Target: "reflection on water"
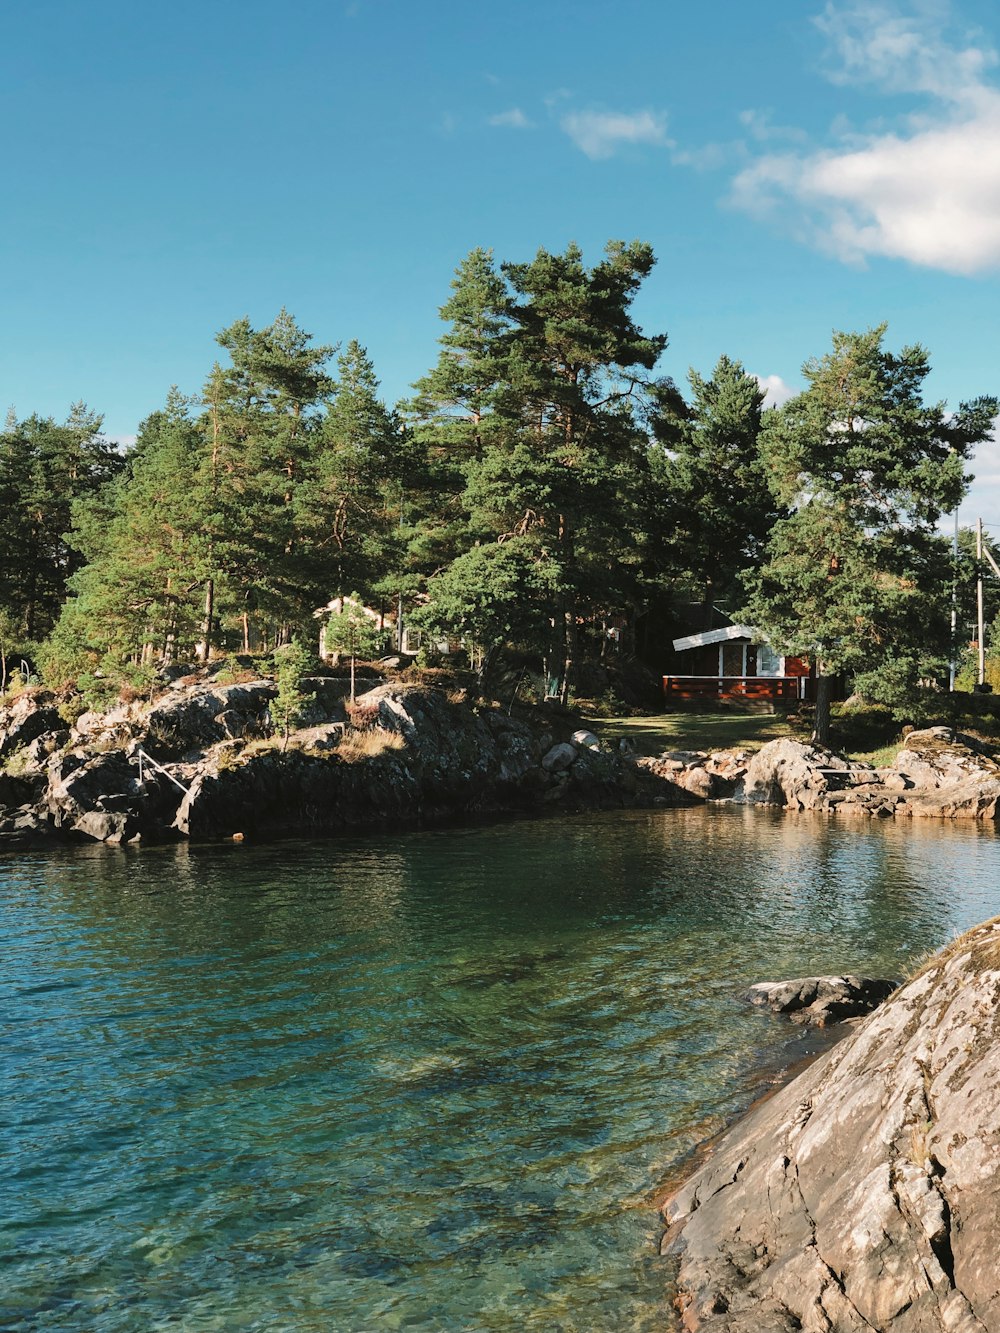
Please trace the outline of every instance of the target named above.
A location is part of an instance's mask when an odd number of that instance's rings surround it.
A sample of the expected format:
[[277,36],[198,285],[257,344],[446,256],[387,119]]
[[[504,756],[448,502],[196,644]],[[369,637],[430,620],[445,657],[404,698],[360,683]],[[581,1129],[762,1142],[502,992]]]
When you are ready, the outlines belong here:
[[14,1330],[339,1330],[649,1330],[666,1324],[654,1190],[697,1141],[745,1103],[762,1066],[795,1059],[801,1034],[733,1001],[750,981],[839,968],[893,975],[912,957],[1000,909],[1000,846],[993,831],[925,823],[851,824],[725,808],[606,815],[298,845],[74,851],[3,862],[0,1111],[6,1167],[0,1326]]

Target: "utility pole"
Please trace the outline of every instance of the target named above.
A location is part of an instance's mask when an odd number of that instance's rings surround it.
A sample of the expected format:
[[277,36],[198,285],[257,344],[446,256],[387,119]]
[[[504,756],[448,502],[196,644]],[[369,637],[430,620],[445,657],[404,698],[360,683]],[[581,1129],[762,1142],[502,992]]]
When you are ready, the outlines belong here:
[[985,681],[984,605],[983,562],[983,526],[981,516],[977,521],[977,632],[978,654],[978,684],[981,689]]
[[[401,585],[398,592],[397,607],[396,642],[397,652],[402,654],[404,642],[403,597],[403,589]],[[401,544],[404,524],[404,507],[405,489],[401,481],[400,488],[399,532]]]
[[956,506],[954,517],[951,616],[949,679],[949,691],[954,693],[956,680],[958,648],[957,625],[958,575],[958,507]]

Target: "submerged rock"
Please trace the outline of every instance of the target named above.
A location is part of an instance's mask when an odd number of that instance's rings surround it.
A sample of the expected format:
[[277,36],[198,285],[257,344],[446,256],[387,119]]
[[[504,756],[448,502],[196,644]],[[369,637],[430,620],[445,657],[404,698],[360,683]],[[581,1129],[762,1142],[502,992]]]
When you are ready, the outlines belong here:
[[1000,1275],[996,1249],[1000,1212],[1000,919],[979,926],[941,952],[834,1048],[730,1131],[663,1211],[670,1225],[662,1249],[678,1257],[678,1303],[685,1329],[712,1333],[791,1333],[793,1329],[839,1333],[990,1333],[1000,1327]]

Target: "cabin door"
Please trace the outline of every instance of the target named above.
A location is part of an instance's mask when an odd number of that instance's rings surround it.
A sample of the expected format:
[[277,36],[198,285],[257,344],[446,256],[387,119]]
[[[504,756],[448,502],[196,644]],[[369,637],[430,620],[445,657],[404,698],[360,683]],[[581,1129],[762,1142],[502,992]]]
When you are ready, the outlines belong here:
[[746,675],[746,644],[737,642],[726,642],[721,645],[720,656],[720,675],[726,677],[740,677]]

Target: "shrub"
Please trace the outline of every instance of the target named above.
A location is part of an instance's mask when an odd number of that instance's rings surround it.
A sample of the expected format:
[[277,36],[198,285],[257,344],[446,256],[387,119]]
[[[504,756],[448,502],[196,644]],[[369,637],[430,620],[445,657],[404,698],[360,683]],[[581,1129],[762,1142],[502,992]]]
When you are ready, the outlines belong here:
[[345,705],[345,711],[351,726],[357,730],[363,730],[375,726],[379,717],[379,704],[371,702],[361,703],[354,701],[348,701]]

